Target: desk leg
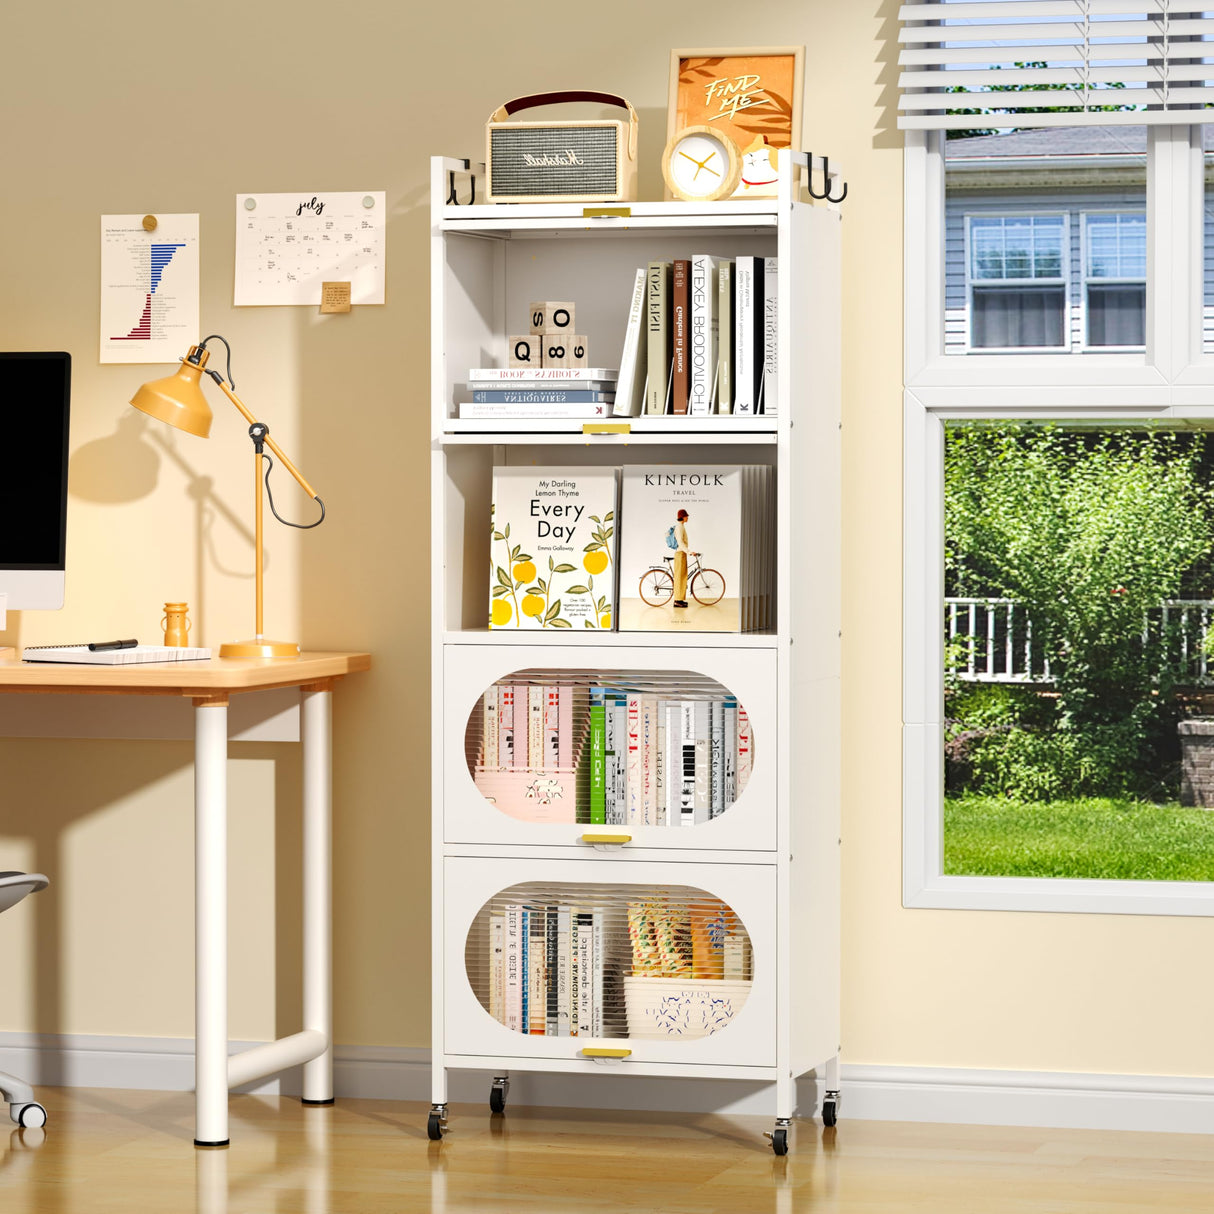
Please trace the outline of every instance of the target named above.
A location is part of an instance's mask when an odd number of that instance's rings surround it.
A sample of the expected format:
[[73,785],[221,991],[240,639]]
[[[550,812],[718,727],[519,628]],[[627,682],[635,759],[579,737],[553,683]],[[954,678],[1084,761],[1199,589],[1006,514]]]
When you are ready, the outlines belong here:
[[303,1065],[303,1100],[305,1104],[333,1104],[332,997],[332,863],[331,852],[332,786],[331,745],[331,692],[325,687],[302,690],[303,794],[303,1024],[305,1029],[320,1031],[326,1042],[325,1052]]
[[196,1146],[221,1146],[229,1142],[227,1056],[228,1052],[227,863],[227,701],[195,701],[195,960]]

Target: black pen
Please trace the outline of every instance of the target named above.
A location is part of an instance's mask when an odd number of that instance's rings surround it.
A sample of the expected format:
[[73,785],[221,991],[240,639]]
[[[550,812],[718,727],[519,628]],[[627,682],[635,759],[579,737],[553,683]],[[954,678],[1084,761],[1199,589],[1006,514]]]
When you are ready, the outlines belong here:
[[137,647],[138,642],[134,639],[97,643],[89,643],[87,647],[92,652],[98,652],[129,649]]

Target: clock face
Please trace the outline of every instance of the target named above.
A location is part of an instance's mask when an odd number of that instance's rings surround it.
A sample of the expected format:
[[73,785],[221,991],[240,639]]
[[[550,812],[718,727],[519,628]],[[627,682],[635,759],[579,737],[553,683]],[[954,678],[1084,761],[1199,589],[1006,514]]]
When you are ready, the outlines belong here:
[[674,138],[669,145],[664,165],[669,186],[674,193],[686,199],[699,200],[718,198],[731,194],[737,185],[738,157],[725,139],[710,132],[686,131]]

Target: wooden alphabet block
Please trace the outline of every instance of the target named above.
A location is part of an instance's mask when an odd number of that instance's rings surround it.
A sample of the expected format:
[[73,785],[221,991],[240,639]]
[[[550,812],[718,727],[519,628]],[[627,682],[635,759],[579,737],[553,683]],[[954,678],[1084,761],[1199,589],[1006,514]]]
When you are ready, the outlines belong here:
[[538,336],[527,334],[508,337],[509,355],[509,367],[527,367],[538,368],[542,366],[541,340]]
[[572,333],[574,328],[575,306],[573,302],[547,301],[537,301],[530,304],[531,333],[537,335]]
[[543,368],[563,368],[584,367],[588,365],[587,360],[588,349],[587,340],[584,336],[575,335],[547,334],[537,339],[542,341]]

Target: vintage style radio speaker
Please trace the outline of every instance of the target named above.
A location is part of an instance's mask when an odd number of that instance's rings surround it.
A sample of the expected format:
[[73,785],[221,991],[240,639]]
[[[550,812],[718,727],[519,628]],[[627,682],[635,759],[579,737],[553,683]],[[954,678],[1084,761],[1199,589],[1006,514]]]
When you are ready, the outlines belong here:
[[[487,126],[488,199],[492,202],[596,202],[635,201],[637,186],[637,113],[626,99],[612,94],[578,90],[536,94],[509,101],[492,114]],[[587,102],[617,106],[627,111],[629,120],[536,121],[506,122],[511,115],[533,107],[574,102]]]

